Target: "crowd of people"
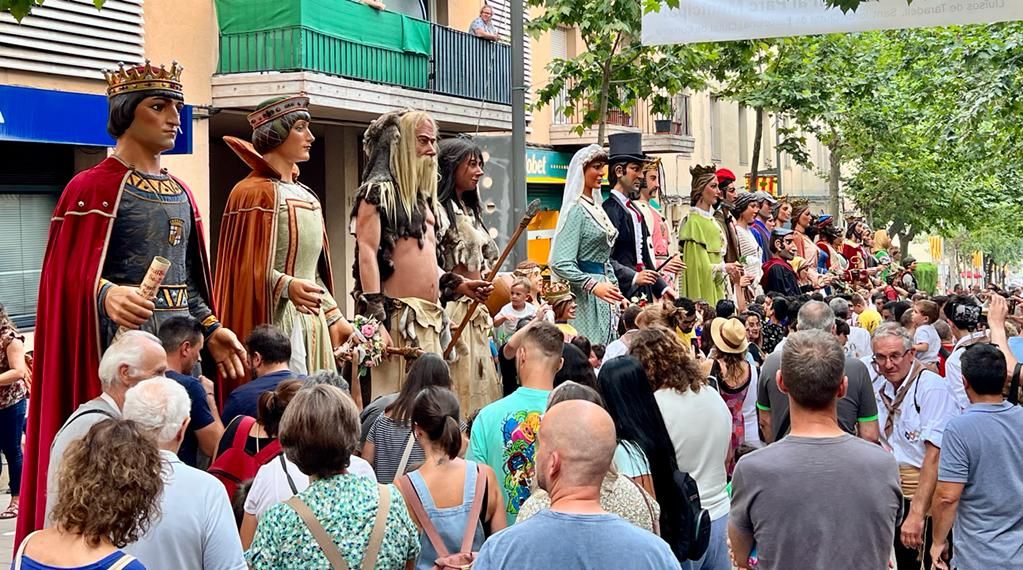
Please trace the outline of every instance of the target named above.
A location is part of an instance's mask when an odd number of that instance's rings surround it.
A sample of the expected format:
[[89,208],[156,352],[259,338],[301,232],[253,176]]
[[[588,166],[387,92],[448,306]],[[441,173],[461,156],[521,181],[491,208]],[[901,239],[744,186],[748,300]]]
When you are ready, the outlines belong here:
[[[694,167],[690,214],[674,229],[659,212],[660,164],[643,153],[641,135],[627,134],[581,149],[571,162],[548,265],[523,261],[512,274],[493,279],[500,251],[483,221],[479,185],[485,156],[470,139],[440,140],[434,119],[417,110],[386,113],[365,132],[366,166],[352,212],[356,314],[346,319],[337,300],[320,200],[296,178],[313,142],[308,97],[272,98],[251,115],[252,141],[224,140],[253,171],[231,192],[220,228],[216,268],[206,258],[201,219],[186,186],[159,168],[159,153],[171,146],[181,98],[180,69],[145,65],[109,75],[115,155],[72,181],[54,217],[43,276],[32,366],[15,327],[0,314],[0,422],[23,425],[29,399],[26,467],[12,476],[12,503],[0,517],[19,516],[17,567],[102,569],[521,568],[931,568],[1000,568],[1023,557],[1023,456],[1013,438],[1023,431],[1018,365],[1007,340],[1017,334],[1019,291],[962,291],[933,296],[917,289],[912,258],[899,259],[884,235],[853,219],[845,230],[804,203],[735,190],[735,176],[724,168]],[[21,460],[18,425],[1,450],[14,471]],[[91,244],[90,255],[70,261],[61,250]],[[154,286],[149,262],[155,258],[169,263]],[[602,200],[605,171],[612,190]]]

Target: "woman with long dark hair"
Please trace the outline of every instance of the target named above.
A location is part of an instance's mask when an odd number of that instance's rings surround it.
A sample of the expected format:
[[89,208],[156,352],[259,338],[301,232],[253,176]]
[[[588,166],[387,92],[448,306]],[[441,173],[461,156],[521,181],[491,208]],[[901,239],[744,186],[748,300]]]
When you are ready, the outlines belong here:
[[608,411],[614,422],[619,444],[615,454],[615,465],[619,472],[633,479],[655,498],[661,507],[660,516],[661,535],[671,546],[682,542],[680,513],[684,507],[683,498],[674,480],[674,474],[678,469],[675,447],[667,430],[647,375],[640,361],[630,356],[621,356],[604,363],[598,378],[599,387]]
[[597,379],[588,355],[585,355],[579,347],[571,343],[565,343],[563,347],[563,362],[562,366],[555,376],[553,386],[556,387],[567,381],[573,381],[594,388],[597,386]]
[[412,408],[418,394],[427,387],[436,386],[452,390],[453,384],[447,363],[438,354],[426,353],[417,359],[409,369],[408,374],[396,400],[385,408],[384,412],[378,416],[370,430],[362,451],[362,457],[372,464],[379,483],[390,483],[425,460],[425,455],[421,446],[415,440],[412,429]]

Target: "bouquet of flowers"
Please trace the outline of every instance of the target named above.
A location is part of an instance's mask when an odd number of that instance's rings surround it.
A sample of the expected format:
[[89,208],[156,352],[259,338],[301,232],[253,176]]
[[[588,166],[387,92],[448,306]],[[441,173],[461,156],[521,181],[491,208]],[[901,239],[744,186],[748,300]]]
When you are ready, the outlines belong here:
[[355,364],[357,371],[357,377],[363,377],[369,369],[379,365],[385,354],[385,345],[383,337],[383,326],[375,319],[356,314],[351,324],[355,327],[353,333],[345,343],[337,349],[336,354],[345,359],[349,359]]

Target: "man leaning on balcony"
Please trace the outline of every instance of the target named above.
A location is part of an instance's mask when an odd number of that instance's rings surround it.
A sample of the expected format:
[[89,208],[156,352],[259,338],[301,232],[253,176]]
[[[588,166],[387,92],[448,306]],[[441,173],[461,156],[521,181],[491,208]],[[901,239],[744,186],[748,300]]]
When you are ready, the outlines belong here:
[[[364,134],[364,149],[368,158],[367,168],[352,211],[356,248],[353,274],[356,284],[357,312],[386,325],[385,343],[396,348],[418,347],[427,352],[443,353],[451,337],[451,326],[443,308],[444,303],[467,297],[484,302],[492,289],[489,282],[467,278],[440,268],[437,255],[437,217],[440,207],[438,199],[437,125],[425,112],[407,110],[387,113],[373,122]],[[371,370],[372,386],[363,385],[363,402],[371,402],[373,397],[398,392],[405,378],[405,360],[393,355]],[[460,357],[452,350],[451,359]]]
[[481,38],[493,41],[500,41],[500,36],[492,22],[493,10],[489,5],[485,4],[481,8],[479,17],[473,20],[470,26],[469,32]]

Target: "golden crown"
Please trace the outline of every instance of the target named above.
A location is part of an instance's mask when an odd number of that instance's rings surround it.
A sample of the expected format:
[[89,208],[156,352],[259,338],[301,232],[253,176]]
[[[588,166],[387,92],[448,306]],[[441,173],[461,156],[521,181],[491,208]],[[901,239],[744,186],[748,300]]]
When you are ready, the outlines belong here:
[[163,65],[158,68],[152,66],[148,58],[143,65],[127,67],[121,62],[117,70],[104,70],[103,74],[108,84],[107,96],[110,97],[121,94],[143,91],[160,90],[176,92],[183,95],[181,79],[183,68],[175,61],[171,63],[170,70]]
[[560,302],[575,297],[571,291],[570,287],[566,282],[545,282],[542,291],[542,297],[548,304],[553,305]]

